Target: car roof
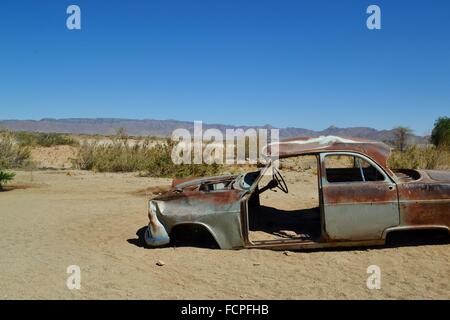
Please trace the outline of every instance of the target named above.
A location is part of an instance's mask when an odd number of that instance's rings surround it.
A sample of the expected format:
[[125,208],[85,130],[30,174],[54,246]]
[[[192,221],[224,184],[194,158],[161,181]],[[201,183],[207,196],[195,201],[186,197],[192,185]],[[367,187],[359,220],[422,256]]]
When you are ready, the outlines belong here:
[[391,148],[389,146],[382,142],[359,138],[333,136],[329,136],[289,138],[278,142],[270,143],[265,150],[264,153],[268,158],[284,158],[294,156],[309,154],[314,154],[326,152],[335,152],[339,151],[346,152],[356,152],[367,156],[373,160],[385,170],[392,174],[387,165],[387,160],[391,152]]

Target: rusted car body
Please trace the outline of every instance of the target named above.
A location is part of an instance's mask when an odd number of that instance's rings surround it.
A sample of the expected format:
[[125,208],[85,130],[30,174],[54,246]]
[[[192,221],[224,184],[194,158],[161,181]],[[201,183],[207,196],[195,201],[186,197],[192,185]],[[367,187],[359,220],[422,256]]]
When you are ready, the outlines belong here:
[[[280,249],[311,249],[344,246],[383,245],[388,234],[397,231],[420,229],[450,230],[450,171],[404,170],[393,171],[388,167],[387,162],[391,149],[383,143],[353,138],[349,139],[331,136],[326,137],[289,139],[278,143],[276,155],[272,144],[266,151],[268,165],[259,171],[236,175],[178,180],[174,180],[171,190],[149,201],[149,225],[145,233],[145,241],[148,246],[154,247],[168,244],[173,230],[182,225],[196,225],[208,231],[221,249],[255,248]],[[261,241],[250,241],[249,236],[249,209],[259,203],[259,194],[258,183],[265,172],[271,169],[271,162],[278,158],[288,158],[301,155],[312,155],[317,158],[320,211],[320,233],[315,239],[285,239]],[[369,163],[378,177],[369,182],[365,177],[361,167],[362,180],[350,182],[331,181],[333,170],[325,167],[325,158],[331,155],[344,155],[351,156]]]

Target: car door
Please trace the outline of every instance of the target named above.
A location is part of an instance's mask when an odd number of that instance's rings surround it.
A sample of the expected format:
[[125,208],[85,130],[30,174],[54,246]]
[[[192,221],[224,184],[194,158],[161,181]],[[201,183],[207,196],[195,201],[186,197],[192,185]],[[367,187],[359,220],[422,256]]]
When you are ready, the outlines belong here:
[[[381,239],[383,231],[389,227],[399,225],[399,209],[396,185],[378,165],[365,156],[353,153],[338,152],[321,154],[321,174],[322,208],[323,212],[325,237],[329,240],[364,240]],[[353,165],[348,159],[353,159]]]

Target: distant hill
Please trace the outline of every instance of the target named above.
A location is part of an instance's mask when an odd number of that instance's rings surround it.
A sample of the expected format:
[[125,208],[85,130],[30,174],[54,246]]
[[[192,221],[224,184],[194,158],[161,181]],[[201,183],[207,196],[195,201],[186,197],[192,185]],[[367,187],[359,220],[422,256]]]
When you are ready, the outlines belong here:
[[[0,120],[0,127],[16,131],[51,132],[79,134],[88,134],[111,135],[115,133],[117,129],[124,128],[129,135],[138,136],[150,136],[165,137],[170,136],[173,131],[178,128],[185,128],[191,131],[193,130],[193,122],[173,120],[159,120],[147,119],[143,120],[104,118],[89,119],[84,118],[54,119],[47,118],[40,120]],[[300,136],[308,136],[333,135],[365,138],[380,141],[389,141],[393,140],[393,130],[378,130],[368,127],[360,127],[340,128],[331,126],[326,129],[321,131],[317,131],[301,128],[292,127],[280,128],[280,138],[286,138]],[[222,131],[229,129],[238,128],[238,126],[219,124],[204,124],[202,129],[216,128]],[[412,143],[427,143],[428,137],[414,136],[410,138]],[[270,125],[263,125],[265,126],[253,127],[257,129],[262,128],[270,129],[275,128]],[[239,128],[247,129],[250,126],[239,126]]]

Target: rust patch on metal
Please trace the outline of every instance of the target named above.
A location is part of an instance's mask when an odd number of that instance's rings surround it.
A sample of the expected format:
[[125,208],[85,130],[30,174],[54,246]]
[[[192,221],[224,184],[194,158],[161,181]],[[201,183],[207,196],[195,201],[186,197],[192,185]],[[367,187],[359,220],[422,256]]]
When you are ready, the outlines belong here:
[[345,203],[380,203],[396,201],[397,199],[397,193],[393,190],[389,190],[387,185],[384,183],[366,182],[370,188],[365,188],[363,183],[359,183],[356,185],[352,185],[352,183],[334,183],[331,185],[323,185],[323,192],[328,204]]
[[405,225],[415,226],[426,225],[441,225],[446,226],[450,228],[450,216],[449,212],[450,200],[444,202],[442,201],[437,200],[433,201],[425,202],[419,201],[405,202],[400,204],[401,217],[402,221]]
[[173,179],[172,182],[172,187],[174,187],[179,184],[183,183],[197,179],[199,178],[195,177],[186,177],[188,178],[183,178]]
[[450,228],[450,184],[440,183],[432,183],[431,179],[424,174],[423,178],[419,181],[400,184],[398,186],[401,219],[403,224],[414,226],[421,225],[444,225]]
[[160,196],[154,199],[157,200],[169,201],[174,200],[190,200],[197,201],[219,205],[223,205],[232,203],[240,199],[241,193],[239,190],[228,190],[212,192],[204,192],[196,190],[183,190],[182,192],[178,192],[175,190],[173,190]]

